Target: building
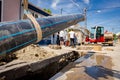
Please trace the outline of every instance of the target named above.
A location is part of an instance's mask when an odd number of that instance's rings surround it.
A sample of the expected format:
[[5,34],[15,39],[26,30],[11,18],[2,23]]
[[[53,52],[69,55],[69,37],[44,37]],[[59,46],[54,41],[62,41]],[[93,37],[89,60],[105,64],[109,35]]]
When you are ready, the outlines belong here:
[[[20,0],[0,0],[0,22],[9,21],[14,21],[22,19],[24,14],[24,10],[22,2],[24,1]],[[28,7],[29,13],[30,11],[35,18],[41,17],[50,16],[52,15],[48,13],[37,7],[30,3],[29,2]]]
[[[20,19],[20,7],[21,3],[20,5],[21,1],[22,0],[0,0],[0,5],[1,3],[0,8],[0,20],[1,22],[6,21],[12,21]],[[12,14],[12,15],[11,16],[11,14]]]
[[85,43],[86,34],[84,32],[80,27],[77,27],[73,29],[76,35],[77,41],[78,44],[82,44]]

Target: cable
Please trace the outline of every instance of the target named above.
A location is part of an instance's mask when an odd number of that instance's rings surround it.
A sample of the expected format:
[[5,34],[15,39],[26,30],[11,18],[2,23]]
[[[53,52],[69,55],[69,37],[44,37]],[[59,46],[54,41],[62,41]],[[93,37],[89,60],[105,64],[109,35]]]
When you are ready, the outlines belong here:
[[62,9],[62,14],[63,12],[63,11],[68,14],[71,14],[69,13],[62,8],[60,9],[59,7],[59,11],[60,10]]
[[71,0],[72,4],[76,5],[78,9],[78,11],[82,12],[81,11],[81,9],[79,7],[81,6],[73,0]]

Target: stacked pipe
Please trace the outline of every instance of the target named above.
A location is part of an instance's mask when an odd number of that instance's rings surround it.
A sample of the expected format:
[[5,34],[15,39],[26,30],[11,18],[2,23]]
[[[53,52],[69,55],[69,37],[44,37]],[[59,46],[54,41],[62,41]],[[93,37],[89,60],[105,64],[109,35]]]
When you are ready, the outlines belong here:
[[[29,45],[33,43],[36,43],[37,39],[37,35],[38,33],[36,32],[36,28],[32,23],[30,20],[18,20],[20,21],[12,22],[6,22],[0,23],[0,54],[4,54],[13,52]],[[72,25],[76,24],[81,21],[84,21],[84,16],[81,14],[73,14],[71,15],[55,16],[48,17],[44,18],[38,18],[36,19],[40,26],[42,30],[42,38],[44,38],[50,36],[50,35],[66,28]]]

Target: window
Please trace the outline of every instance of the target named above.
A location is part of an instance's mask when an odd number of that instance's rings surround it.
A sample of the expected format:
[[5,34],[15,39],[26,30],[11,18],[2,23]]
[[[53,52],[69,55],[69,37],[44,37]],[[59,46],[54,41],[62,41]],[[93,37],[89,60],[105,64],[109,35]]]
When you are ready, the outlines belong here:
[[96,33],[96,38],[99,38],[104,35],[104,28],[102,27],[98,27]]
[[92,27],[91,29],[90,38],[94,38],[96,27]]

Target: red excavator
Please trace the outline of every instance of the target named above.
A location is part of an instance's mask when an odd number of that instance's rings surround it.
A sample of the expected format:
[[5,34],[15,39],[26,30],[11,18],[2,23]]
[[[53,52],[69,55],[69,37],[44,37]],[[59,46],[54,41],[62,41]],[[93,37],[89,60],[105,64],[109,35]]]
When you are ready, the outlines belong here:
[[114,45],[113,44],[113,33],[109,32],[105,32],[104,34],[104,27],[98,26],[93,27],[91,29],[90,36],[87,36],[86,38],[86,42],[95,43],[100,42],[104,44]]
[[90,36],[87,36],[86,38],[86,42],[95,43],[100,42],[104,42],[104,27],[98,26],[93,27],[91,29]]

